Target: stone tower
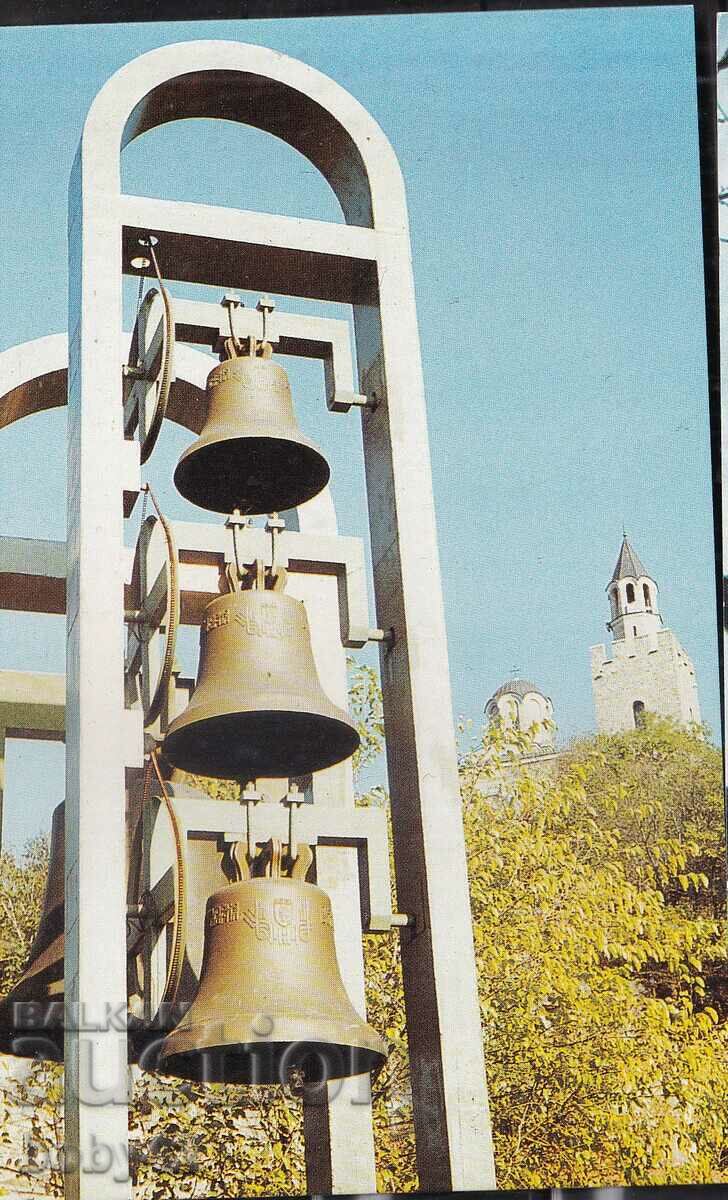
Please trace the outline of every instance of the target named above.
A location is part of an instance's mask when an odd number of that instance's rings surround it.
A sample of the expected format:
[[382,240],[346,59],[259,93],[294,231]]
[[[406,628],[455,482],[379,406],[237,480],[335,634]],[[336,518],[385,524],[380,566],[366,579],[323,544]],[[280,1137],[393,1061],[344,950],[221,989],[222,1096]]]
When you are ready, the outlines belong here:
[[672,631],[664,627],[659,610],[657,585],[641,562],[625,532],[615,568],[607,589],[611,612],[607,626],[612,636],[611,654],[602,643],[591,648],[592,683],[598,731],[607,733],[636,728],[642,712],[648,711],[672,718],[684,724],[701,721],[694,666]]
[[546,697],[534,683],[518,678],[506,682],[499,687],[485,705],[485,714],[490,723],[499,718],[506,724],[515,724],[520,730],[527,730],[536,723],[540,726],[534,737],[535,746],[540,750],[553,749],[553,730],[542,723],[553,721],[553,706],[550,698]]

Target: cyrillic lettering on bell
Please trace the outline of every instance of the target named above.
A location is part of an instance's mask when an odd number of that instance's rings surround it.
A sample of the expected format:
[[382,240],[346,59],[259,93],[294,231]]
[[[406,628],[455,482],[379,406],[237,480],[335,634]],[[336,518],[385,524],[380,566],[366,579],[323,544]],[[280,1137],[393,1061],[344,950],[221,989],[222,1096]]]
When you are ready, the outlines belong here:
[[208,632],[212,629],[230,624],[230,609],[222,609],[217,612],[211,614],[205,619],[204,624],[205,631]]
[[248,635],[281,639],[295,637],[297,632],[296,622],[290,618],[290,614],[274,604],[257,606],[254,610],[244,610],[237,608],[234,614],[234,621],[240,625]]
[[238,903],[226,903],[210,907],[208,911],[208,926],[217,926],[236,922],[241,919],[240,909]]

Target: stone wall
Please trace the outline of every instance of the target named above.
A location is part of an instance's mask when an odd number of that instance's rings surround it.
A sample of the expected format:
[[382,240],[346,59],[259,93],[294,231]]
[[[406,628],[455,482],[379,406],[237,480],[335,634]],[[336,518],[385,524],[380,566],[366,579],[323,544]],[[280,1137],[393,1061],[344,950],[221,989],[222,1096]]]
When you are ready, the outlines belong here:
[[592,682],[598,732],[614,732],[635,728],[633,704],[638,701],[644,705],[644,709],[685,723],[701,721],[694,668],[691,661],[670,629],[661,629],[656,635],[617,640],[612,645],[610,658],[603,644],[591,647]]

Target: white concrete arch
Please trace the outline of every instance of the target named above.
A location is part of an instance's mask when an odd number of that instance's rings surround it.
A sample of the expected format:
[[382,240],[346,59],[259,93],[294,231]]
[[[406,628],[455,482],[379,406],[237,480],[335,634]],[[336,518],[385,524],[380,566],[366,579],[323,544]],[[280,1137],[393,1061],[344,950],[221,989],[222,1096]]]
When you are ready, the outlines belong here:
[[96,185],[102,174],[111,195],[119,193],[119,155],[124,146],[147,130],[170,121],[198,117],[216,117],[245,123],[283,139],[319,169],[337,195],[348,224],[406,232],[407,222],[403,180],[396,157],[383,131],[361,104],[333,80],[308,65],[268,48],[238,42],[209,40],[176,43],[146,53],[117,71],[100,90],[87,116],[82,141],[82,163],[93,162]]
[[[0,428],[4,428],[27,416],[67,405],[68,391],[68,336],[64,333],[57,333],[23,343],[0,353]],[[168,417],[194,432],[199,432],[200,415],[205,396],[205,378],[210,369],[210,360],[205,355],[181,344],[176,351],[177,377],[171,388]],[[131,334],[124,333],[121,340],[119,367],[127,361]]]

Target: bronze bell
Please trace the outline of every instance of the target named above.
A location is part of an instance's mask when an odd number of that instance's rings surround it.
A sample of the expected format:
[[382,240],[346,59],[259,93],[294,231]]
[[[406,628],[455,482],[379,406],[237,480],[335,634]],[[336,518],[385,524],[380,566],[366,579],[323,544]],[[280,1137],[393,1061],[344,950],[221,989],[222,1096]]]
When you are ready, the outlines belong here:
[[63,1060],[64,1022],[64,806],[62,802],[53,812],[48,875],[39,927],[31,948],[26,969],[12,990],[0,1003],[0,1051],[22,1057],[35,1057],[56,1060]]
[[316,886],[293,878],[254,878],[235,883],[212,894],[206,905],[204,954],[198,991],[187,1013],[162,1044],[158,1066],[163,1072],[192,1080],[231,1083],[286,1083],[292,1078],[314,1083],[361,1074],[380,1067],[388,1054],[386,1044],[353,1008],[341,979],[334,945],[332,909],[327,895]]
[[320,449],[302,434],[296,419],[286,370],[270,359],[270,344],[263,343],[263,357],[255,357],[255,342],[252,356],[230,358],[214,368],[207,378],[208,417],[200,435],[182,454],[173,477],[180,494],[199,507],[227,514],[238,508],[244,515],[284,511],[293,508],[319,493],[329,480],[330,469]]
[[314,661],[304,603],[279,591],[249,590],[224,594],[208,603],[203,615],[199,672],[196,688],[185,711],[170,724],[163,745],[164,756],[173,765],[191,773],[221,778],[294,777],[323,769],[351,756],[359,745],[359,735],[347,713],[332,702],[322,689]]

